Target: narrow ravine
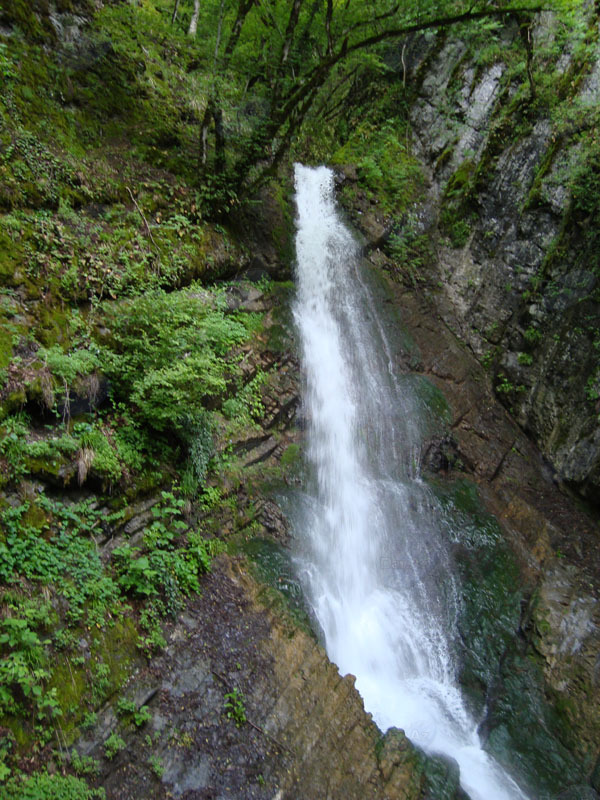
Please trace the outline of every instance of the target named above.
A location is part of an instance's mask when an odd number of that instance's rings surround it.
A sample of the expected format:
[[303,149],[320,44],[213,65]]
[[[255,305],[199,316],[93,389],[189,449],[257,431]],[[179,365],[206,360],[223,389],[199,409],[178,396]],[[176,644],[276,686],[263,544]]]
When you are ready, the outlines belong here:
[[324,167],[310,168],[295,166],[297,211],[297,296],[293,313],[300,333],[305,381],[303,405],[307,422],[307,454],[309,478],[293,515],[300,577],[330,657],[342,674],[353,673],[366,707],[382,730],[398,726],[426,752],[448,755],[459,763],[462,787],[473,800],[514,800],[526,798],[513,779],[483,750],[474,719],[467,709],[456,679],[455,631],[460,613],[460,593],[448,543],[444,540],[441,507],[420,476],[418,458],[420,440],[427,425],[423,405],[394,371],[391,347],[378,317],[378,310],[363,276],[359,248],[335,208],[332,172]]

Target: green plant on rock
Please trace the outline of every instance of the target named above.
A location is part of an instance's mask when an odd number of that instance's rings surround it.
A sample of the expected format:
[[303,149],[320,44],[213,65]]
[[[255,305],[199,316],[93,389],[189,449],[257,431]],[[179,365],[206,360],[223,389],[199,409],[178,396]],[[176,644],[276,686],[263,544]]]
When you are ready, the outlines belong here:
[[72,776],[52,775],[45,773],[37,773],[28,776],[20,775],[10,779],[2,788],[2,793],[3,800],[105,800],[106,795],[103,789],[91,789],[83,779]]
[[136,704],[133,700],[129,700],[125,698],[120,698],[117,703],[116,710],[117,715],[126,719],[130,719],[136,727],[140,727],[147,723],[151,718],[151,714],[149,708],[145,705],[138,708]]
[[111,483],[118,481],[122,475],[123,469],[119,459],[117,449],[113,443],[113,432],[111,427],[98,423],[92,425],[85,423],[79,423],[79,427],[74,428],[80,435],[81,451],[78,464],[80,482],[84,481],[90,468],[94,470],[97,474]]
[[154,755],[149,757],[148,762],[152,771],[156,777],[160,780],[164,774],[165,768],[158,756]]
[[524,336],[527,342],[531,344],[536,344],[541,341],[543,337],[541,331],[533,326],[529,326],[524,332]]
[[73,770],[79,776],[89,775],[94,777],[98,775],[100,770],[100,765],[98,761],[92,757],[84,754],[80,754],[76,749],[72,749],[70,756],[70,763]]
[[48,348],[41,347],[37,353],[38,358],[45,363],[52,374],[68,385],[72,385],[77,378],[91,374],[99,367],[99,358],[97,353],[87,349],[80,349],[69,352],[65,352],[58,344]]
[[41,640],[38,635],[30,626],[30,620],[10,617],[1,622],[0,632],[0,713],[13,713],[18,712],[21,698],[28,704],[32,703],[40,718],[59,714],[54,693],[44,693],[45,683],[49,676],[48,661],[46,650],[49,640]]
[[92,699],[95,704],[99,704],[105,700],[109,694],[111,689],[111,684],[110,667],[101,661],[94,664],[92,671],[92,676],[93,680],[92,687]]
[[244,695],[236,686],[233,690],[225,694],[225,702],[224,706],[226,711],[226,716],[235,722],[236,727],[240,728],[247,720]]
[[114,759],[116,755],[124,749],[126,745],[125,741],[117,734],[113,731],[104,743],[104,754],[107,759],[110,760]]
[[523,366],[531,366],[533,363],[533,357],[530,353],[520,352],[517,357],[518,363]]
[[190,423],[189,409],[202,406],[209,398],[219,398],[225,396],[228,381],[236,371],[235,361],[227,356],[233,346],[245,340],[248,334],[244,325],[218,308],[204,289],[201,293],[187,290],[173,293],[152,292],[133,300],[119,309],[119,314],[113,321],[112,340],[103,350],[102,360],[105,371],[114,382],[116,391],[131,400],[147,422],[158,430],[174,430],[184,438],[187,432],[202,424],[201,420]]
[[145,635],[140,636],[139,647],[148,657],[155,653],[160,651],[166,647],[166,641],[163,634],[161,623],[161,618],[165,616],[166,610],[161,601],[157,599],[153,599],[141,612],[140,617],[140,626]]

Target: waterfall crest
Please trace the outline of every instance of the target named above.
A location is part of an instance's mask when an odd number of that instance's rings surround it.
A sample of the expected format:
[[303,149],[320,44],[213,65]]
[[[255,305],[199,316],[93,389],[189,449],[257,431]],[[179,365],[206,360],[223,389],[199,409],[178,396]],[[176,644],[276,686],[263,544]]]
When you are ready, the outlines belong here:
[[300,334],[305,380],[304,405],[308,428],[307,457],[310,476],[293,522],[298,543],[298,567],[303,585],[329,655],[343,674],[352,673],[367,708],[381,729],[401,727],[414,742],[430,753],[440,753],[455,759],[460,767],[461,785],[473,800],[526,800],[526,795],[482,747],[476,725],[464,702],[456,679],[455,635],[461,600],[450,549],[443,536],[438,503],[419,476],[419,445],[426,422],[421,402],[401,381],[394,368],[393,353],[361,269],[360,250],[335,208],[332,171],[324,167],[308,168],[296,164],[297,237],[297,294],[293,314]]

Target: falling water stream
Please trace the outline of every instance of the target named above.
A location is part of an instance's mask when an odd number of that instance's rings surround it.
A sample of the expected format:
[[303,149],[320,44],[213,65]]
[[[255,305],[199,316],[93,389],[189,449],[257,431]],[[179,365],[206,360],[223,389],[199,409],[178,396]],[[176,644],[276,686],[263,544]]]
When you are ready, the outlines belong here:
[[473,800],[526,800],[526,795],[482,747],[475,720],[463,700],[456,676],[455,633],[460,612],[460,594],[449,545],[444,540],[439,504],[419,475],[418,454],[426,421],[420,399],[408,392],[394,368],[392,350],[362,271],[360,250],[335,208],[332,172],[326,168],[295,167],[297,210],[297,296],[293,312],[300,335],[306,383],[304,402],[308,424],[308,460],[312,476],[301,498],[295,526],[300,545],[298,563],[303,587],[322,633],[329,656],[343,674],[352,673],[366,708],[382,730],[399,726],[424,751],[447,755],[459,763],[461,786]]

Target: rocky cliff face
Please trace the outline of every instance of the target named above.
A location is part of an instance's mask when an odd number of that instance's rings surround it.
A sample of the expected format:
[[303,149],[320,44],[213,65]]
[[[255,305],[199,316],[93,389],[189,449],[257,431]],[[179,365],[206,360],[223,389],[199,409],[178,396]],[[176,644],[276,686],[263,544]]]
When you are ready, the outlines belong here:
[[[380,249],[390,228],[376,203],[365,202],[354,170],[347,169],[344,184],[350,184],[348,195],[359,199],[347,209],[367,240],[365,249],[375,270],[395,277],[389,284],[400,321],[388,323],[404,331],[405,343],[396,349],[396,369],[401,373],[417,373],[440,389],[448,409],[449,427],[423,444],[424,472],[436,475],[432,485],[446,497],[454,496],[453,505],[472,516],[473,523],[486,531],[477,544],[458,540],[455,558],[461,573],[465,613],[459,624],[464,649],[461,655],[461,683],[482,719],[481,732],[496,757],[518,772],[533,797],[597,797],[599,764],[598,665],[600,634],[598,520],[579,509],[536,447],[501,402],[491,380],[465,343],[464,313],[456,297],[430,281],[399,281],[393,258]],[[463,479],[477,483],[483,505],[500,522],[501,530],[483,512]]]
[[[153,718],[144,731],[122,725],[111,707],[106,709],[93,733],[77,747],[81,755],[102,758],[101,782],[110,800],[144,798],[278,798],[282,800],[301,798],[418,800],[424,780],[422,761],[402,733],[393,729],[383,737],[365,711],[351,676],[342,677],[310,635],[289,621],[280,606],[273,609],[274,595],[252,579],[241,562],[223,558],[205,583],[204,590],[170,632],[170,642],[165,654],[135,676],[125,693],[137,706],[147,703]],[[110,760],[104,758],[104,742],[117,731],[127,737],[127,747]],[[236,705],[226,703],[237,692]]]
[[[429,174],[428,200],[417,212],[417,226],[437,236],[436,275],[456,314],[459,335],[491,371],[496,392],[523,428],[533,437],[560,477],[597,502],[600,483],[600,434],[598,396],[600,349],[599,263],[595,243],[597,159],[595,139],[588,135],[600,102],[597,45],[592,44],[585,55],[560,49],[558,24],[547,15],[529,32],[537,57],[536,94],[533,98],[522,73],[525,55],[516,24],[493,43],[440,36],[411,43],[404,57],[417,94],[410,111],[415,146]],[[591,41],[597,39],[597,24],[590,24]],[[543,73],[554,76],[551,88]]]

